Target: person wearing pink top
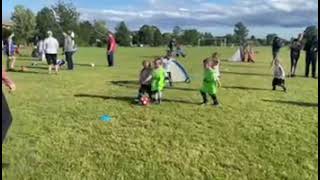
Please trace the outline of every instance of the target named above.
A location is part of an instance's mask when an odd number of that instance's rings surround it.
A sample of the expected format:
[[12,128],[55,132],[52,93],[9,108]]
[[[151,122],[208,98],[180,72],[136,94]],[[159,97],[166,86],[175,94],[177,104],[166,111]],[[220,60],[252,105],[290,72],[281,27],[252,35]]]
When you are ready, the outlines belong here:
[[110,67],[114,66],[114,54],[117,46],[115,37],[114,36],[111,32],[108,33],[107,44],[107,54],[108,66]]
[[[2,144],[4,140],[8,130],[11,124],[12,120],[12,118],[10,110],[5,97],[2,90]],[[4,69],[2,69],[2,80],[3,84],[9,88],[11,92],[15,90],[15,85],[13,81],[12,81],[8,78],[6,73]]]

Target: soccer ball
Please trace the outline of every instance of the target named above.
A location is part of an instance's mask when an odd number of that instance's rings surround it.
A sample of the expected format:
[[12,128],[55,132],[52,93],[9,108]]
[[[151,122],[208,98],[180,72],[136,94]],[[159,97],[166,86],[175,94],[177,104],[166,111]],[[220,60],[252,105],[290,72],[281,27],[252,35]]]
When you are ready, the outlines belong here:
[[150,98],[147,96],[143,96],[142,98],[141,96],[140,103],[144,106],[146,106],[150,104]]
[[91,63],[91,67],[95,67],[95,64]]

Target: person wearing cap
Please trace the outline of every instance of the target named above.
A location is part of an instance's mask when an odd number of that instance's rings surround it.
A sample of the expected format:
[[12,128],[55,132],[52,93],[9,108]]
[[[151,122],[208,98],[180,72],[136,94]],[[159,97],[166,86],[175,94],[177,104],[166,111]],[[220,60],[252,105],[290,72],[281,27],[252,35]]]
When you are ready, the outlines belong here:
[[116,49],[117,43],[116,45],[116,40],[114,36],[111,32],[108,33],[107,46],[107,54],[108,66],[110,67],[114,66],[114,54]]
[[59,44],[56,38],[53,37],[53,33],[50,31],[47,32],[48,37],[45,39],[44,44],[44,50],[46,55],[47,62],[49,66],[48,69],[50,75],[52,70],[52,66],[53,64],[55,68],[55,72],[57,75],[59,67],[57,64],[57,57],[59,46]]

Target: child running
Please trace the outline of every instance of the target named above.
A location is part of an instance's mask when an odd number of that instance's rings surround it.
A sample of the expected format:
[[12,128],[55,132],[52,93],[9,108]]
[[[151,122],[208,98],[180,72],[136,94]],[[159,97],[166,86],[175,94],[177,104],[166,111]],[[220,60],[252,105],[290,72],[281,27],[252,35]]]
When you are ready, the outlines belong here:
[[203,61],[204,70],[204,74],[203,85],[200,91],[203,101],[201,105],[207,105],[208,103],[207,94],[209,94],[213,101],[213,105],[215,106],[219,106],[219,103],[216,95],[217,93],[217,87],[220,87],[220,82],[217,73],[217,69],[218,61],[211,58],[208,58]]
[[152,72],[151,88],[152,92],[153,93],[155,97],[154,98],[156,104],[161,104],[162,96],[162,92],[164,88],[165,84],[165,79],[166,73],[164,69],[163,68],[163,64],[161,58],[157,58],[154,62],[154,69]]
[[137,99],[139,101],[144,94],[147,93],[150,99],[152,98],[151,85],[152,74],[152,70],[151,63],[148,61],[143,61],[142,66],[143,64],[143,68],[140,73],[139,81],[140,85],[139,92]]
[[275,58],[274,61],[274,77],[272,82],[273,90],[276,90],[276,86],[279,86],[283,88],[284,92],[286,92],[285,81],[285,73],[284,69],[280,63],[280,60],[277,58]]

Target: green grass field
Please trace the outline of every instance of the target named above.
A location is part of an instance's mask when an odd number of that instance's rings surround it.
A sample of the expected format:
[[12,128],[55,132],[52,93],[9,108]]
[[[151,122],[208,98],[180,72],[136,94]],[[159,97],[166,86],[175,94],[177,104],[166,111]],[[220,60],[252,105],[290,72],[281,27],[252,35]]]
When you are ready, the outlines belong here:
[[[134,83],[138,77],[142,60],[147,60],[156,55],[163,55],[166,48],[119,48],[116,57],[116,68],[105,67],[106,61],[104,49],[92,48],[80,48],[75,57],[76,71],[63,71],[58,75],[48,75],[46,65],[42,64],[32,67],[30,57],[18,57],[18,65],[29,65],[29,73],[10,72],[9,76],[16,82],[17,90],[13,95],[5,93],[11,107],[14,120],[2,150],[2,177],[9,180],[26,179],[71,179],[75,180],[82,179],[96,180],[101,179],[151,180],[156,179],[265,179],[269,180],[282,179],[294,179],[301,180],[318,179],[318,80],[303,78],[304,68],[304,53],[299,62],[298,77],[287,80],[288,93],[271,91],[272,72],[270,68],[271,48],[259,47],[256,64],[243,64],[222,61],[222,88],[219,89],[218,96],[222,106],[218,108],[198,106],[202,99],[198,91],[202,80],[202,60],[214,51],[218,51],[224,59],[228,58],[235,52],[235,48],[186,48],[187,58],[180,60],[192,77],[192,84],[175,84],[174,88],[164,90],[164,104],[147,107],[137,106],[131,102],[137,94],[138,84]],[[286,73],[289,69],[289,51],[284,48],[281,53],[282,61],[285,65]],[[104,122],[98,119],[103,113],[113,117],[112,122]],[[89,63],[95,63],[97,67],[91,68]]]

